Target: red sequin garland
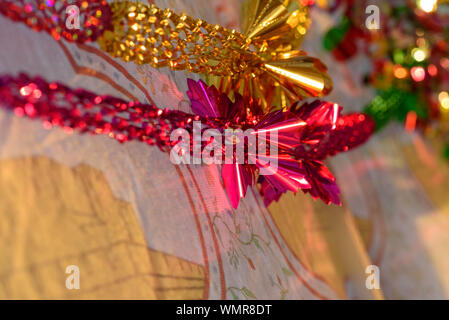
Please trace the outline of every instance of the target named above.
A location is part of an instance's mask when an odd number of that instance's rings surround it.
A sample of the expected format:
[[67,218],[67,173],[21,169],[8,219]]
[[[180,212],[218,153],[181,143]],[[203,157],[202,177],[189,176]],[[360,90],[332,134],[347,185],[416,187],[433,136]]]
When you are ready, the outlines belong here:
[[[157,146],[163,151],[168,152],[180,141],[171,139],[172,133],[185,129],[189,136],[190,152],[195,153],[196,145],[201,144],[200,151],[212,142],[208,140],[199,142],[195,138],[195,121],[201,123],[201,138],[205,129],[218,129],[222,134],[224,129],[254,129],[261,134],[265,131],[278,130],[280,141],[278,153],[279,169],[273,176],[265,176],[259,182],[271,185],[262,192],[266,203],[278,199],[280,195],[288,190],[310,192],[314,198],[320,198],[325,202],[339,204],[338,189],[335,179],[321,161],[328,156],[354,148],[369,138],[374,128],[372,120],[367,115],[357,114],[338,117],[341,108],[337,105],[326,102],[318,101],[300,106],[293,106],[287,112],[275,111],[262,116],[241,117],[236,114],[230,118],[193,115],[177,110],[161,109],[152,105],[125,101],[119,98],[98,95],[83,89],[72,89],[60,83],[49,83],[39,77],[32,78],[23,73],[16,77],[8,75],[0,76],[0,108],[12,110],[19,117],[24,116],[40,119],[47,130],[55,126],[63,127],[69,134],[75,131],[82,133],[103,134],[122,142],[134,140]],[[237,163],[234,155],[233,164],[223,166],[224,179],[232,178],[227,184],[227,191],[233,206],[237,208],[240,198],[244,197],[246,188],[253,183],[260,164]],[[222,110],[227,112],[245,106],[238,102],[229,102],[231,109]],[[193,94],[192,98],[197,108],[203,101]],[[184,155],[186,150],[181,148],[177,154]],[[249,158],[250,152],[245,149],[245,159]],[[223,103],[224,97],[212,102]],[[239,176],[248,169],[247,176]],[[210,93],[212,86],[204,92]],[[297,181],[298,185],[292,185],[292,181]],[[193,84],[199,84],[191,81],[191,90]],[[210,107],[211,100],[206,99]],[[194,140],[190,140],[192,132]],[[267,143],[272,143],[268,138]]]
[[101,96],[82,89],[72,89],[60,83],[49,83],[39,77],[32,78],[23,73],[16,77],[6,75],[0,76],[0,107],[13,110],[16,116],[27,116],[31,118],[38,118],[42,121],[45,128],[49,129],[54,126],[62,127],[69,132],[78,131],[82,133],[103,134],[122,142],[137,140],[165,149],[177,143],[170,141],[170,134],[174,129],[182,128],[192,132],[193,121],[200,121],[206,127],[219,127],[223,125],[219,120],[208,119],[182,112],[177,110],[161,109],[151,105],[137,102],[128,102],[121,99],[109,96]]

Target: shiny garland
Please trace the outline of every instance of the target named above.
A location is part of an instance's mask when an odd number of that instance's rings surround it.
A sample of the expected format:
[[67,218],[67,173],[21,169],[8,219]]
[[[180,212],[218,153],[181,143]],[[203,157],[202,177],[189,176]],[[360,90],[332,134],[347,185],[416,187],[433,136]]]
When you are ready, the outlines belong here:
[[[74,132],[106,135],[122,143],[134,140],[159,147],[164,152],[193,151],[196,143],[192,140],[187,149],[176,149],[180,141],[171,139],[171,134],[182,128],[193,135],[195,121],[201,122],[202,130],[214,128],[222,132],[226,129],[254,129],[258,138],[263,132],[268,145],[275,143],[279,152],[275,155],[278,163],[275,171],[268,175],[260,175],[261,191],[266,203],[279,199],[280,195],[288,191],[296,192],[300,190],[326,202],[340,204],[338,197],[339,192],[335,179],[322,161],[328,157],[355,147],[368,139],[373,131],[373,121],[368,117],[359,113],[340,117],[341,107],[331,103],[318,101],[300,106],[294,103],[288,111],[275,111],[248,117],[243,106],[248,105],[244,98],[237,95],[237,100],[233,102],[213,86],[209,87],[203,82],[188,79],[189,91],[187,92],[195,115],[175,110],[163,109],[147,104],[126,101],[111,96],[101,95],[82,89],[72,89],[58,82],[49,83],[39,77],[32,78],[23,73],[16,77],[5,75],[0,76],[0,107],[14,112],[15,116],[39,119],[45,128],[62,127],[68,133]],[[225,162],[222,166],[222,175],[226,190],[233,207],[237,208],[240,199],[244,197],[248,187],[254,184],[258,172],[262,169],[269,169],[263,159],[250,153],[246,147],[245,159],[254,159],[238,164],[235,153],[230,163]],[[278,137],[275,141],[264,134],[268,132],[276,132]],[[201,141],[200,150],[204,150],[212,141]],[[253,106],[254,110],[261,109]]]

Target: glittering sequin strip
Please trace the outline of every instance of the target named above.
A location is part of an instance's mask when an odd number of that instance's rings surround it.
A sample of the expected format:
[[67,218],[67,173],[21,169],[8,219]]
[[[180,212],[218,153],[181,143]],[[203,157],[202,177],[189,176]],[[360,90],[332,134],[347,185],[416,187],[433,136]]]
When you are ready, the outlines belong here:
[[121,99],[108,96],[100,96],[91,92],[81,89],[74,90],[60,83],[49,83],[39,77],[33,78],[21,73],[17,78],[7,75],[0,76],[0,107],[14,111],[16,116],[24,116],[40,119],[45,129],[49,129],[55,126],[64,128],[69,134],[75,130],[81,133],[103,134],[122,142],[133,140],[141,141],[151,145],[156,145],[162,149],[174,145],[170,140],[170,133],[176,128],[184,128],[191,131],[193,120],[201,120],[207,126],[214,125],[211,121],[176,110],[161,109],[154,106],[137,102],[127,102]]
[[351,150],[365,143],[372,135],[375,130],[375,124],[373,120],[369,115],[361,113],[351,113],[346,115],[341,116],[336,123],[335,129],[329,132],[329,136],[325,139],[322,139],[316,147],[309,149],[304,145],[297,148],[296,153],[298,158],[319,160],[323,160],[334,155]]
[[[201,121],[203,129],[210,128],[223,129],[229,127],[247,127],[264,119],[259,116],[245,119],[218,119],[185,113],[181,111],[158,108],[154,106],[133,101],[129,102],[115,97],[98,95],[83,89],[74,90],[60,83],[49,83],[39,77],[32,78],[25,74],[21,74],[16,77],[5,75],[0,76],[0,107],[12,110],[18,116],[25,116],[41,119],[45,128],[49,129],[54,126],[64,127],[69,133],[74,130],[96,134],[104,134],[121,142],[132,140],[137,140],[161,147],[173,146],[169,136],[176,127],[193,132],[193,121]],[[333,129],[328,128],[310,127],[314,132],[309,134],[320,143],[313,142],[314,148],[307,147],[313,144],[309,141],[304,141],[302,145],[298,146],[295,153],[298,158],[305,159],[321,160],[338,153],[347,151],[356,147],[368,140],[374,130],[374,122],[369,115],[358,113],[352,113],[338,118]],[[317,101],[311,104],[305,104],[298,110],[303,110],[310,106],[327,104]],[[299,111],[291,110],[296,113]]]

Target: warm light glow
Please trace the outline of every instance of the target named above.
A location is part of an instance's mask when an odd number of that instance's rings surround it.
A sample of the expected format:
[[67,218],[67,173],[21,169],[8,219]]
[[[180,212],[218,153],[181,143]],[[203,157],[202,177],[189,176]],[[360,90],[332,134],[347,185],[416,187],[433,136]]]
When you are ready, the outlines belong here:
[[435,76],[438,74],[438,69],[434,64],[430,64],[427,69],[428,69],[428,73],[432,76],[434,77]]
[[443,58],[445,57],[441,58],[440,63],[441,66],[446,69],[449,69],[449,59],[447,58]]
[[26,96],[30,95],[32,90],[27,86],[22,86],[24,87],[20,88],[20,93],[22,96]]
[[439,101],[442,109],[443,108],[445,110],[449,110],[449,93],[444,91],[439,94]]
[[34,83],[30,83],[29,85],[21,87],[19,91],[22,96],[31,96],[36,99],[40,99],[42,95],[42,93],[37,87]]
[[425,38],[421,37],[417,39],[416,42],[417,46],[420,48],[425,47],[427,44],[427,42]]
[[407,113],[405,127],[406,131],[411,132],[415,130],[417,121],[417,115],[415,111],[410,111]]
[[33,97],[36,99],[40,99],[42,95],[42,93],[39,89],[35,89],[33,92]]
[[411,75],[414,81],[419,82],[423,81],[425,78],[425,69],[422,67],[413,67],[411,70]]
[[313,88],[320,92],[324,89],[324,82],[322,81],[317,81],[307,77],[288,71],[284,69],[280,68],[267,64],[266,63],[265,67],[270,70],[286,77],[294,80],[300,83]]
[[449,110],[449,98],[444,99],[441,103],[441,107],[445,110]]
[[428,13],[434,12],[437,8],[437,0],[418,0],[417,3],[418,7],[425,12]]
[[399,65],[396,65],[394,68],[394,76],[399,79],[403,79],[407,77],[408,75],[408,70],[403,67]]
[[439,99],[441,102],[441,100],[449,97],[449,96],[448,92],[442,91],[439,95]]
[[414,48],[412,51],[412,55],[414,59],[418,62],[421,62],[425,60],[427,56],[425,51],[423,49],[419,48]]

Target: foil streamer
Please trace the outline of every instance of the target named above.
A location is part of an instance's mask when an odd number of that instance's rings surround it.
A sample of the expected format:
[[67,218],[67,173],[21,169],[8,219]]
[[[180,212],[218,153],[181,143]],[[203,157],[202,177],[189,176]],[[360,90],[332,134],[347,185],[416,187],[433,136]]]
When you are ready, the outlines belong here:
[[[224,94],[200,81],[188,80],[189,91],[187,92],[196,115],[190,114],[175,110],[161,109],[151,105],[125,101],[116,97],[98,95],[83,89],[72,89],[58,82],[50,83],[39,77],[32,78],[23,73],[16,77],[5,75],[0,75],[0,107],[12,111],[17,116],[39,119],[45,128],[62,127],[68,133],[74,132],[106,135],[122,143],[133,140],[157,146],[163,151],[170,152],[178,145],[179,141],[171,139],[171,134],[177,130],[183,129],[194,135],[194,121],[200,121],[204,130],[212,128],[222,132],[226,129],[253,129],[254,134],[265,139],[267,144],[276,144],[278,152],[274,155],[270,154],[266,155],[252,154],[250,148],[245,148],[245,161],[240,163],[236,155],[232,154],[230,163],[225,162],[222,166],[222,175],[226,190],[232,206],[237,208],[240,201],[245,195],[248,187],[253,185],[259,175],[265,200],[268,204],[272,193],[278,198],[283,192],[302,190],[328,203],[338,203],[338,189],[335,179],[322,162],[317,160],[316,151],[312,150],[309,156],[302,148],[302,144],[325,144],[338,147],[328,151],[328,155],[336,153],[341,150],[340,145],[353,146],[342,141],[329,142],[325,139],[336,139],[342,135],[337,134],[340,109],[337,105],[325,102],[319,102],[297,109],[296,105],[287,111],[278,110],[265,114],[248,115],[245,111],[246,102],[242,96],[233,102]],[[277,165],[274,169],[267,164],[272,156],[277,156]],[[345,126],[343,136],[356,134],[351,131],[351,126]],[[201,151],[212,142],[202,138]],[[195,148],[195,141],[191,141],[188,152]],[[271,133],[277,132],[277,139],[273,141]]]

